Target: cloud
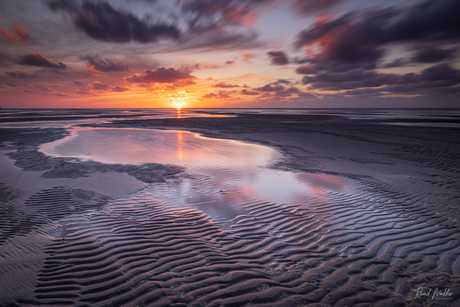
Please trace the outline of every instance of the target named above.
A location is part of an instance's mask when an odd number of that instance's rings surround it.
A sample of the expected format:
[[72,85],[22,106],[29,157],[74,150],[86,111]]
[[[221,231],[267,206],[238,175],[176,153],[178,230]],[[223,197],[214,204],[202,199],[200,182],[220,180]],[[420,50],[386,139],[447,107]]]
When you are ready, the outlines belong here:
[[229,88],[240,87],[239,85],[235,85],[229,84],[222,82],[221,82],[217,84],[213,84],[212,87],[219,88]]
[[81,58],[86,61],[87,61],[87,67],[88,69],[102,72],[114,72],[129,71],[128,67],[125,63],[121,62],[116,62],[109,59],[102,59],[96,56],[91,56],[87,55],[87,56]]
[[23,65],[52,68],[61,69],[66,69],[68,65],[66,65],[61,62],[55,63],[50,60],[39,53],[29,53],[29,54],[19,57],[16,63]]
[[314,94],[309,92],[302,92],[297,95],[301,98],[308,99],[315,99],[319,98]]
[[67,97],[71,96],[65,93],[59,92],[58,93],[54,93],[50,95],[63,97]]
[[284,79],[279,79],[275,82],[273,83],[278,84],[291,84],[292,82],[288,80]]
[[267,54],[270,58],[273,65],[285,65],[289,63],[289,61],[287,57],[283,51],[269,51],[271,52],[267,52]]
[[195,63],[197,64],[189,65],[182,65],[180,69],[180,70],[185,71],[192,72],[196,70],[215,69],[221,68],[224,66],[220,65],[212,64],[207,64]]
[[243,53],[242,56],[243,61],[246,63],[251,63],[251,60],[257,55],[254,53]]
[[294,11],[299,14],[306,14],[304,15],[314,14],[320,11],[324,11],[335,5],[339,4],[343,0],[291,0],[291,5]]
[[318,71],[315,65],[307,65],[296,68],[296,72],[299,74],[316,74]]
[[224,99],[228,99],[231,97],[228,94],[228,92],[224,90],[222,90],[215,93],[211,93],[203,95],[202,98],[211,98]]
[[18,87],[18,85],[17,84],[7,83],[0,81],[0,88],[16,87]]
[[453,59],[456,55],[457,49],[456,47],[448,48],[440,48],[435,44],[426,44],[421,46],[417,46],[417,50],[412,60],[413,62],[428,63],[434,63],[448,60]]
[[72,81],[79,91],[76,93],[81,94],[87,94],[91,92],[92,90],[95,91],[103,91],[122,92],[128,91],[131,89],[127,88],[118,86],[112,87],[99,81],[94,81],[93,83],[87,84],[74,80],[76,81]]
[[122,92],[129,91],[130,89],[125,87],[115,86],[116,87],[112,87],[111,90],[113,92]]
[[401,67],[405,66],[407,61],[401,58],[399,58],[389,62],[388,62],[382,65],[382,68],[390,68]]
[[131,13],[127,11],[123,11],[115,9],[107,2],[94,2],[86,0],[81,2],[65,0],[54,0],[49,3],[49,7],[54,11],[63,11],[67,13],[75,27],[94,39],[108,42],[125,43],[131,42],[148,43],[156,42],[162,39],[167,39],[178,40],[180,36],[180,32],[178,27],[174,25],[159,22],[155,23],[151,23],[145,18],[141,20]]
[[454,69],[449,66],[450,65],[444,64],[437,64],[426,69],[421,72],[420,76],[423,81],[442,81],[449,80],[459,82],[460,80],[460,70]]
[[82,82],[78,81],[71,81],[78,87],[84,86],[84,84]]
[[3,36],[6,41],[13,44],[24,45],[29,45],[30,43],[30,32],[22,25],[17,22],[13,22],[13,31],[11,31],[5,28],[0,26],[0,32]]
[[224,64],[231,65],[236,63],[236,61],[232,60],[228,60],[224,62],[226,63]]
[[42,91],[43,91],[49,92],[54,91],[48,87],[44,85],[36,85],[35,88],[40,89]]
[[280,85],[273,86],[269,84],[267,84],[262,87],[256,88],[253,89],[257,91],[270,92],[279,91],[284,90],[284,87]]
[[241,94],[246,95],[260,95],[260,93],[255,91],[250,91],[246,89],[244,89],[240,91]]
[[28,79],[32,78],[36,78],[38,77],[34,74],[29,72],[23,73],[25,72],[14,71],[16,72],[7,72],[6,74],[14,78]]
[[[431,1],[427,0],[421,3],[403,8],[389,8],[377,9],[360,13],[351,13],[323,22],[317,22],[311,27],[299,33],[295,42],[296,47],[307,47],[306,52],[310,53],[310,58],[315,62],[335,61],[341,63],[377,62],[384,54],[385,48],[388,44],[401,43],[436,42],[443,40],[460,40],[460,20],[455,12],[460,11],[460,2],[455,0]],[[318,51],[307,49],[314,46],[320,50]]]
[[181,11],[194,14],[195,19],[208,20],[218,20],[224,24],[248,26],[253,26],[259,14],[271,4],[275,1],[273,0],[180,0]]
[[298,88],[294,87],[291,87],[286,90],[280,90],[275,92],[275,96],[282,97],[286,97],[290,96],[294,94],[300,94],[301,92]]
[[[260,46],[255,31],[249,31],[245,29],[239,31],[236,26],[248,24],[252,12],[255,8],[263,7],[262,3],[276,0],[239,0],[221,1],[209,0],[191,1],[187,0],[183,1],[178,0],[179,6],[174,5],[168,8],[156,6],[155,1],[151,4],[152,10],[141,18],[129,11],[117,8],[106,2],[89,0],[48,0],[48,6],[54,11],[63,13],[76,28],[94,39],[107,42],[123,43],[136,42],[145,44],[150,43],[157,43],[161,41],[171,41],[178,44],[163,44],[166,50],[178,50],[199,49],[206,50],[250,48]],[[260,13],[260,9],[255,12]]]
[[91,89],[99,91],[108,90],[111,88],[106,84],[104,84],[99,81],[95,81],[87,87],[89,87]]
[[359,69],[364,70],[373,70],[377,68],[377,64],[374,62],[345,63],[334,61],[315,62],[310,60],[310,64],[298,67],[295,71],[299,74],[307,74],[307,75],[320,73],[323,72],[345,72]]
[[191,75],[188,71],[184,70],[175,69],[171,67],[167,69],[163,67],[161,67],[155,70],[149,70],[142,74],[136,74],[132,76],[125,78],[126,81],[134,83],[172,83],[178,86],[183,86],[195,84],[193,80],[195,77]]
[[[310,84],[315,88],[325,90],[347,90],[363,88],[374,88],[387,86],[387,91],[395,92],[408,91],[413,91],[417,90],[422,91],[427,88],[446,87],[455,86],[460,84],[460,70],[454,69],[446,64],[438,64],[430,67],[417,74],[413,73],[401,74],[376,73],[375,71],[355,70],[341,73],[327,72],[321,73],[315,76],[305,76],[302,80],[302,84]],[[383,89],[378,90],[383,91]]]

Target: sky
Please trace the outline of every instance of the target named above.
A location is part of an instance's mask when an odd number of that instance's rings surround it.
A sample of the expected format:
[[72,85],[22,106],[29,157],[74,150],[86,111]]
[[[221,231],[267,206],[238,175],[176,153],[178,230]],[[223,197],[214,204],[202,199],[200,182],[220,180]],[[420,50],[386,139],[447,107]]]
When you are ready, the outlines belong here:
[[0,0],[0,108],[175,108],[179,105],[183,108],[460,108],[460,0],[424,0],[178,0]]

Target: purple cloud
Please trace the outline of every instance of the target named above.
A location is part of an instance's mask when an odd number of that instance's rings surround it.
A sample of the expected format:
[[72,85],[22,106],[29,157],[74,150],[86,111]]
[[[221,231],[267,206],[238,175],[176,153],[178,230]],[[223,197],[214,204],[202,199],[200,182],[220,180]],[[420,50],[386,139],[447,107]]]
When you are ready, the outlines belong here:
[[37,78],[37,76],[35,74],[28,72],[27,73],[16,71],[14,72],[7,72],[7,76],[8,75],[14,78],[28,79],[33,78]]
[[16,62],[17,63],[23,65],[41,67],[54,68],[59,69],[63,69],[67,68],[67,65],[66,65],[61,62],[55,63],[50,60],[39,53],[29,53],[29,54],[22,56],[20,56]]
[[222,90],[215,93],[211,93],[203,95],[202,98],[211,98],[224,99],[228,99],[231,97],[228,94],[228,92],[224,90]]
[[54,11],[63,11],[69,14],[75,27],[82,31],[94,39],[108,42],[125,43],[131,42],[148,43],[156,42],[162,39],[169,39],[178,40],[180,36],[180,32],[177,26],[159,22],[151,24],[145,19],[141,20],[129,12],[115,9],[108,2],[94,2],[86,0],[80,3],[75,1],[61,0],[56,0],[49,3],[50,8]]
[[87,66],[89,69],[104,72],[115,72],[128,71],[128,67],[125,63],[113,61],[109,59],[102,59],[96,56],[88,56],[90,55],[81,58],[86,61],[87,61]]
[[261,93],[254,91],[249,91],[246,89],[244,89],[240,91],[241,94],[246,95],[258,95]]
[[267,52],[267,54],[270,58],[273,65],[285,65],[289,63],[289,61],[287,57],[283,51],[269,51],[271,52]]
[[149,70],[142,74],[136,74],[132,76],[125,78],[128,81],[134,83],[169,83],[180,84],[180,86],[191,85],[196,83],[192,80],[196,77],[190,75],[188,71],[182,71],[178,69],[161,67],[155,70]]
[[253,90],[267,92],[272,92],[284,90],[284,87],[280,85],[273,86],[269,84],[267,84],[262,87],[256,88]]
[[235,85],[229,84],[222,82],[221,82],[217,84],[213,84],[212,87],[219,88],[229,88],[240,87],[239,85]]

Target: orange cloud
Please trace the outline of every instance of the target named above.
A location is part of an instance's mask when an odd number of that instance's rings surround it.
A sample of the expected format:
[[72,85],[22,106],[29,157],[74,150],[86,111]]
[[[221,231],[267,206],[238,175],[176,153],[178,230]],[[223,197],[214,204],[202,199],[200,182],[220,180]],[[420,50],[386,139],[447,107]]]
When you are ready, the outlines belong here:
[[244,62],[248,63],[252,62],[250,61],[257,55],[254,53],[243,53],[242,56]]
[[13,27],[13,31],[11,31],[3,27],[0,27],[0,32],[3,36],[6,41],[13,44],[23,45],[27,45],[31,44],[29,40],[30,38],[30,32],[22,25],[16,22],[14,22]]

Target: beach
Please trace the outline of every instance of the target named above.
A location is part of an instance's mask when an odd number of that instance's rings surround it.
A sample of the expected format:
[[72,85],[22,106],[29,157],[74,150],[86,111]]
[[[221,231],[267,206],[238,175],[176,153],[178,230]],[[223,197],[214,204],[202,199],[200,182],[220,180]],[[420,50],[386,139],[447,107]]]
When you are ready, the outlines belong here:
[[0,286],[0,306],[364,306],[460,306],[460,113],[456,110],[278,110],[274,109],[142,110],[2,110],[0,114]]

